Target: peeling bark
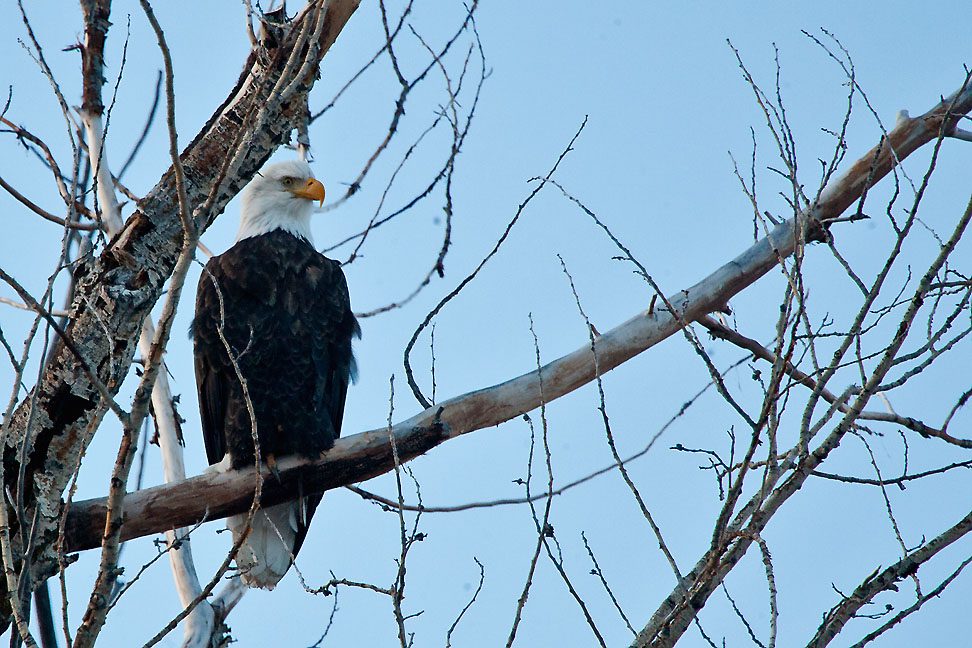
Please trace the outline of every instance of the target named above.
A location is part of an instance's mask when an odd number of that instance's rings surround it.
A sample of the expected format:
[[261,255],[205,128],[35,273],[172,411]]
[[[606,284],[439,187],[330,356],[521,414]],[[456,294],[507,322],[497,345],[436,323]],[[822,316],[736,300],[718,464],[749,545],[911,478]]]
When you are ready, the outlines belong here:
[[[122,539],[130,539],[246,512],[252,503],[256,476],[255,467],[218,473],[211,472],[176,483],[141,490],[127,495]],[[389,433],[386,428],[338,439],[334,447],[319,460],[291,457],[278,460],[276,476],[263,466],[262,505],[267,506],[294,499],[301,488],[304,494],[323,491],[383,474],[395,468]],[[100,498],[72,504],[69,509],[64,548],[70,552],[100,547],[107,510],[106,499]],[[427,427],[415,427],[412,419],[392,428],[400,461],[412,460],[449,438],[447,426],[433,423]]]

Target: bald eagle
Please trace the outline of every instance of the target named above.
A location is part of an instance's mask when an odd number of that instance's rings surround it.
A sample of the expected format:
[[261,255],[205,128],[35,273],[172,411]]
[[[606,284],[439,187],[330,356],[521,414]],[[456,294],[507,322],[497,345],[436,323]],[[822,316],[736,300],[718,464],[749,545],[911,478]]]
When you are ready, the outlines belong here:
[[[314,200],[323,202],[325,190],[305,162],[296,160],[269,165],[243,190],[239,232],[233,248],[209,261],[199,281],[193,331],[196,378],[204,439],[209,463],[231,470],[254,465],[255,456],[250,414],[236,367],[243,377],[255,417],[261,457],[273,469],[277,458],[289,455],[316,457],[330,448],[340,434],[347,390],[355,367],[351,343],[361,333],[350,307],[347,283],[339,263],[318,253],[311,242],[310,219]],[[272,589],[288,569],[303,542],[321,493],[260,510],[235,560],[242,579],[248,586]],[[245,531],[246,515],[231,516],[226,523],[236,541]]]

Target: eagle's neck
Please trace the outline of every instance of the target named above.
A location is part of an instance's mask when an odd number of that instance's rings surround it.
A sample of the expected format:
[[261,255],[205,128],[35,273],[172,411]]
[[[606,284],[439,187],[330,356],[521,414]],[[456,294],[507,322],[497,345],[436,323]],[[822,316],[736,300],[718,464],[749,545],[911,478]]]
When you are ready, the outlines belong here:
[[283,196],[253,196],[248,200],[244,199],[240,217],[240,226],[235,242],[248,238],[265,234],[278,229],[288,232],[313,244],[310,224],[312,205],[311,201],[296,199],[289,195]]

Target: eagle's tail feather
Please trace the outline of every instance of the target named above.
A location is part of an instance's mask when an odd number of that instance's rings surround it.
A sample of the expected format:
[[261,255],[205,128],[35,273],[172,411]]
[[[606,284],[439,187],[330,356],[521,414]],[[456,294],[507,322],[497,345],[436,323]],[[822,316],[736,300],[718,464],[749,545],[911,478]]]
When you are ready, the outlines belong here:
[[[301,508],[297,502],[288,502],[259,510],[254,516],[249,535],[238,551],[236,561],[243,583],[250,587],[257,587],[272,590],[290,567],[293,560],[293,551],[298,531],[298,517]],[[235,543],[245,531],[247,514],[228,517],[227,526],[232,533]]]

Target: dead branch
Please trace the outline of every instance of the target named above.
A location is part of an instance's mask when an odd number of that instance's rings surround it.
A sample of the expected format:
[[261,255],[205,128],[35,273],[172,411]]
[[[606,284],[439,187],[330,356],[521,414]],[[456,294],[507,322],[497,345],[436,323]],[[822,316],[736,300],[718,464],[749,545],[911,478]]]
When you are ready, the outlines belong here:
[[936,587],[928,593],[922,596],[912,605],[896,614],[879,628],[865,636],[862,640],[854,644],[851,648],[861,648],[868,643],[881,635],[899,623],[908,616],[917,611],[927,602],[931,599],[940,597],[943,591],[959,576],[966,566],[972,563],[972,556],[964,560],[955,570]]
[[916,573],[921,566],[943,549],[972,531],[972,513],[969,513],[950,528],[928,543],[882,571],[877,570],[869,576],[855,589],[854,593],[847,597],[827,614],[814,637],[808,644],[808,648],[823,648],[833,639],[862,606],[872,600],[874,596],[881,592],[896,588],[897,582]]
[[[279,481],[264,467],[261,503],[266,506],[296,498],[298,491],[298,481],[302,479],[304,494],[322,491],[373,477],[394,469],[394,458],[389,434],[394,435],[397,452],[402,462],[415,458],[449,437],[448,429],[443,423],[420,428],[414,424],[423,414],[391,428],[386,427],[340,439],[322,459],[314,461],[292,457],[278,460]],[[178,527],[192,526],[202,520],[214,520],[247,511],[252,503],[256,476],[254,467],[221,473],[211,472],[173,484],[158,486],[127,494],[125,501],[125,516],[121,534],[122,540],[138,537]],[[100,546],[104,529],[106,498],[73,503],[70,507],[65,537],[66,551],[77,551]]]
[[[923,436],[939,438],[950,444],[965,448],[972,448],[972,441],[953,437],[942,430],[931,427],[916,419],[889,412],[864,411],[860,414],[859,419],[890,422],[912,430]],[[704,316],[698,320],[714,337],[725,340],[752,353],[754,357],[772,363],[778,360],[773,354],[758,342],[726,327],[710,316]],[[784,362],[784,370],[792,380],[813,390],[817,387],[816,381],[789,362]],[[837,395],[826,389],[821,389],[821,397],[830,404],[838,404],[839,411],[846,412],[848,406],[839,403]]]

